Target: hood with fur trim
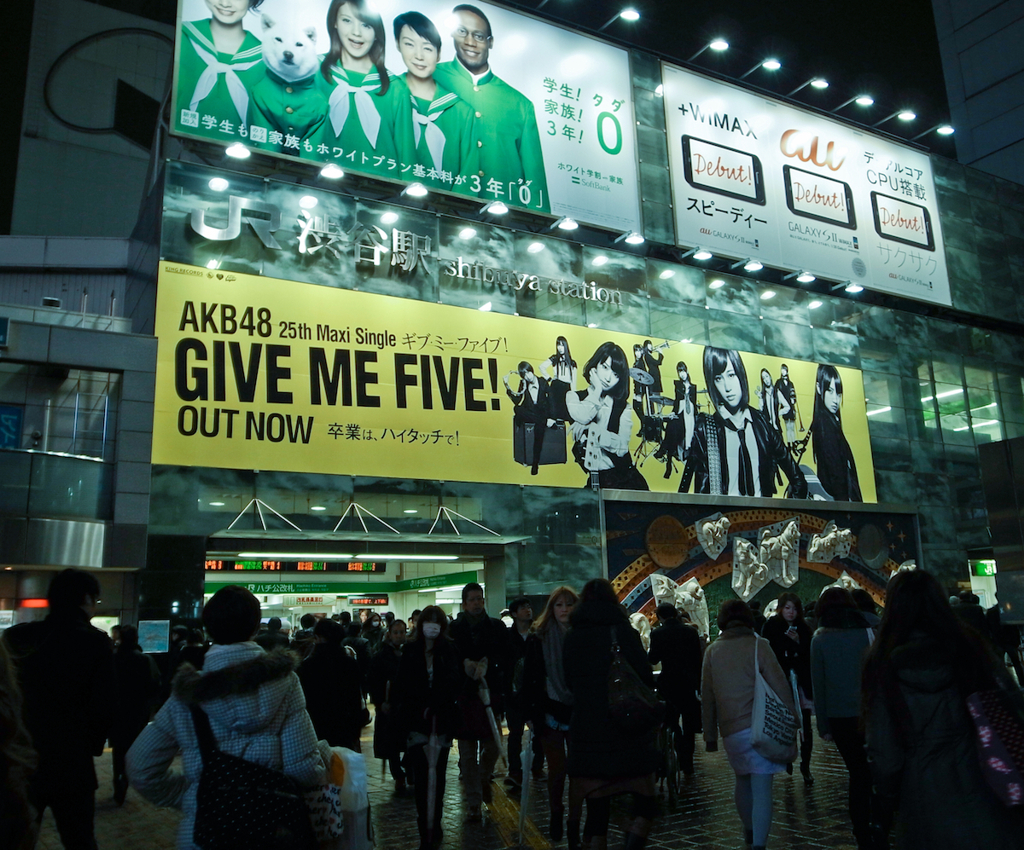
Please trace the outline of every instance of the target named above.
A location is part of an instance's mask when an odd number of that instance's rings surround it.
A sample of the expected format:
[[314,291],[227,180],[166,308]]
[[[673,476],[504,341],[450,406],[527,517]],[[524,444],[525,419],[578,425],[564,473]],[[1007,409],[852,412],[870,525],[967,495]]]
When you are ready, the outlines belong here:
[[173,681],[173,695],[186,706],[201,705],[213,722],[237,732],[251,734],[266,727],[293,686],[293,679],[298,660],[294,654],[284,649],[268,653],[252,642],[212,647],[206,658],[202,672],[187,664],[182,665]]

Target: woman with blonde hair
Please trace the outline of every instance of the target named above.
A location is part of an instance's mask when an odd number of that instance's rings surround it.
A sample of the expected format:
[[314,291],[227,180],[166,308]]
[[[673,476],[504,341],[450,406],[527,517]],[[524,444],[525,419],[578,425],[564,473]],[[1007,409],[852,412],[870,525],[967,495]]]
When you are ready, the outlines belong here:
[[[562,838],[563,797],[566,775],[566,757],[573,698],[565,680],[562,658],[565,637],[569,628],[569,617],[579,598],[573,588],[564,585],[557,588],[550,594],[543,611],[534,623],[525,650],[523,691],[526,714],[533,722],[534,733],[540,738],[548,765],[548,790],[550,810],[549,834],[555,842]],[[579,824],[570,824],[570,836],[578,836]]]
[[34,771],[37,758],[22,718],[22,697],[12,660],[4,642],[0,639],[0,846],[12,850],[28,850],[35,845],[35,812],[29,801],[27,792],[30,778]]

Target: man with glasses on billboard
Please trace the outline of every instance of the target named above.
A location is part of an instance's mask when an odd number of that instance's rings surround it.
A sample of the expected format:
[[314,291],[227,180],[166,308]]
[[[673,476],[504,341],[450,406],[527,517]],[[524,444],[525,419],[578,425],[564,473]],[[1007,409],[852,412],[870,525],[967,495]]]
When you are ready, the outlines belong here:
[[476,117],[480,159],[478,175],[469,175],[469,190],[485,198],[546,211],[550,209],[542,151],[534,106],[528,98],[496,76],[489,67],[489,55],[493,40],[490,22],[481,10],[474,6],[463,4],[453,8],[454,26],[452,34],[457,59],[437,65],[434,78],[445,88],[453,91],[473,108]]

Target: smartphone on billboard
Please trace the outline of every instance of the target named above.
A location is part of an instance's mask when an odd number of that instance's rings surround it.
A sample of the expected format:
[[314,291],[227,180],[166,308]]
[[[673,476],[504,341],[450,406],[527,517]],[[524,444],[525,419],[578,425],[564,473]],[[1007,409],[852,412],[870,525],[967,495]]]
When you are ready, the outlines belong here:
[[784,181],[788,208],[796,215],[856,230],[856,218],[851,187],[844,182],[788,165],[783,165]]
[[923,206],[898,198],[872,191],[871,196],[875,229],[878,234],[884,238],[932,251],[935,249],[934,235],[928,210]]
[[759,158],[749,153],[683,134],[682,142],[684,173],[686,181],[695,188],[760,205],[766,205],[762,167]]

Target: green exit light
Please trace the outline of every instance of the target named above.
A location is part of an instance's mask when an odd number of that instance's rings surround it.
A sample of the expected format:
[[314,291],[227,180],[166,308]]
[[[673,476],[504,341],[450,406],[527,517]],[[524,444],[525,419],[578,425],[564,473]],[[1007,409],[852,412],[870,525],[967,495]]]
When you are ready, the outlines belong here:
[[997,572],[996,563],[994,560],[978,560],[971,562],[971,571],[972,575],[980,577],[990,577],[995,576]]

